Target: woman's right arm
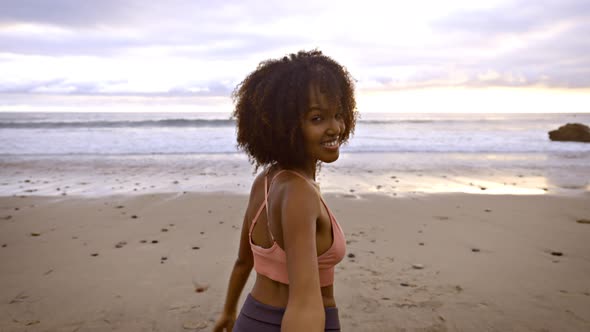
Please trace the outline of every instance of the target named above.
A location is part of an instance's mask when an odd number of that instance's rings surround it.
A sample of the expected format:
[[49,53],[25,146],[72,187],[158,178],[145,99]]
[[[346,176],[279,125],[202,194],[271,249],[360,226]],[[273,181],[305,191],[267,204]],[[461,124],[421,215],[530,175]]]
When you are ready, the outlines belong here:
[[287,268],[289,283],[289,297],[286,310],[282,322],[281,331],[303,331],[307,332],[324,331],[325,327],[325,312],[321,294],[317,256],[316,233],[316,222],[320,214],[320,201],[317,192],[304,179],[292,178],[283,186],[278,196],[280,204],[284,248],[287,256]]
[[251,192],[248,208],[244,216],[241,232],[238,256],[233,267],[230,278],[223,311],[213,330],[215,332],[228,331],[232,331],[233,326],[237,315],[237,304],[242,291],[247,281],[253,267],[253,256],[250,245],[249,238],[249,211],[252,207],[252,194]]

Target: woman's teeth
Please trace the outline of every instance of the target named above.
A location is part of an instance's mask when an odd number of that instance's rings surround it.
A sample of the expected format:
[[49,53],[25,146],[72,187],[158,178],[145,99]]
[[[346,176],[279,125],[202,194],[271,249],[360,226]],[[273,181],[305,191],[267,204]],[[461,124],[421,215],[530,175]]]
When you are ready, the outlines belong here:
[[334,147],[338,145],[338,144],[337,140],[329,142],[328,142],[321,144],[328,147]]

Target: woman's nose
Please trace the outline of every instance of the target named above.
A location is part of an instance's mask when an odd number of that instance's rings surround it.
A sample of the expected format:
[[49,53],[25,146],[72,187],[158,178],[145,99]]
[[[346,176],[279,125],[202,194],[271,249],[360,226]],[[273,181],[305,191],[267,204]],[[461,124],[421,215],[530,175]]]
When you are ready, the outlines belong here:
[[338,119],[336,118],[332,118],[329,124],[328,131],[329,134],[334,135],[339,135],[342,130],[343,130],[343,126],[342,122]]

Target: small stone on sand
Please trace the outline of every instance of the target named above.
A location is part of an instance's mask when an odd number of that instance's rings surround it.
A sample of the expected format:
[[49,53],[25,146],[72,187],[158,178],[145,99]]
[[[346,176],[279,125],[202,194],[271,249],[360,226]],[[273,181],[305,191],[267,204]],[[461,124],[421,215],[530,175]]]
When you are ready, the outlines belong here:
[[152,240],[151,243],[156,244],[158,243],[158,240]]
[[167,260],[167,257],[166,256],[162,256],[161,259],[162,260]]
[[412,264],[412,267],[415,269],[422,269],[425,267],[421,264]]
[[408,287],[411,285],[408,283],[403,282],[399,284],[404,287]]
[[201,248],[197,246],[195,246],[191,248],[194,250],[197,250]]
[[355,254],[351,253],[350,252],[347,256],[350,258],[355,258]]
[[474,252],[480,252],[480,249],[476,248],[472,248],[471,251]]
[[581,219],[577,220],[577,223],[584,224],[590,224],[590,219]]
[[553,251],[552,250],[551,255],[556,256],[563,256],[563,253],[558,251]]
[[424,246],[424,243],[422,242],[419,243],[420,246]]
[[117,248],[121,248],[127,244],[127,242],[123,241],[118,242],[115,246]]
[[168,229],[166,228],[162,228],[161,231],[164,232],[168,232]]
[[198,284],[196,283],[194,284],[195,288],[195,292],[200,293],[201,293],[205,291],[209,288],[209,285],[205,284]]
[[95,257],[99,255],[98,253],[92,253],[91,256]]
[[7,247],[7,244],[3,244],[2,246],[3,248]]
[[30,235],[34,237],[40,236],[42,234],[38,233],[31,233]]
[[136,219],[139,217],[136,215],[132,215],[131,218]]
[[491,212],[491,210],[490,209],[486,209],[483,211],[487,212]]

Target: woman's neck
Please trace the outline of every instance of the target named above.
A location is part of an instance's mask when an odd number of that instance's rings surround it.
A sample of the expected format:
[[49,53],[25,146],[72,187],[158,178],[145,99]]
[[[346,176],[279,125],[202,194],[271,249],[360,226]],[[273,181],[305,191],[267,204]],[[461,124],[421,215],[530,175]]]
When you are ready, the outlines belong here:
[[305,175],[311,180],[315,183],[316,179],[317,161],[313,161],[313,163],[310,162],[300,168],[298,168],[299,171]]

